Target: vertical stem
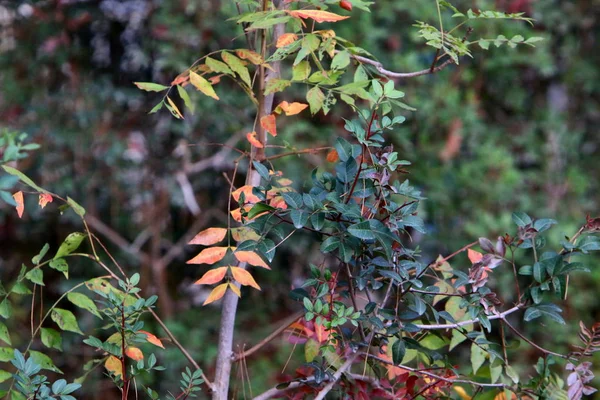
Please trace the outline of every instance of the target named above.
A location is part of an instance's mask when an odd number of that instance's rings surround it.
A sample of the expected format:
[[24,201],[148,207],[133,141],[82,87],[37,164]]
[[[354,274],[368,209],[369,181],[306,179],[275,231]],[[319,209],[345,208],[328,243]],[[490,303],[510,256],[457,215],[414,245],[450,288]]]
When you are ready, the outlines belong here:
[[[218,350],[212,398],[214,400],[226,400],[228,396],[231,374],[231,369],[234,358],[233,347],[233,339],[237,308],[239,298],[229,289],[225,294],[223,300],[221,323],[219,333]],[[279,77],[279,62],[271,63],[272,70],[267,74],[265,66],[260,66],[257,92],[258,105],[256,130],[258,139],[263,145],[263,149],[252,146],[251,161],[255,159],[259,161],[264,159],[264,149],[267,143],[267,133],[260,124],[260,118],[270,114],[273,108],[274,94],[264,95],[264,91],[267,81]],[[246,179],[246,185],[259,186],[261,177],[252,167],[250,162]],[[273,33],[272,42],[276,42],[277,38],[284,33],[284,24],[275,25]],[[261,52],[264,60],[267,55],[267,36],[265,30],[262,34]],[[268,0],[262,0],[262,9],[267,10]],[[240,263],[238,267],[246,269],[246,263]],[[286,7],[285,3],[281,2],[281,7]]]

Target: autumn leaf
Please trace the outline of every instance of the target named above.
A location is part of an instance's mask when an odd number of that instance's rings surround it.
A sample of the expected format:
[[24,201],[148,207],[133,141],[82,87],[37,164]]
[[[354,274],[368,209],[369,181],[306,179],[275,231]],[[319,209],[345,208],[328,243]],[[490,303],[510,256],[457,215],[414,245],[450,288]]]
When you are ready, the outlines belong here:
[[39,196],[39,204],[42,209],[49,203],[53,202],[53,198],[50,194],[46,193],[41,193]]
[[203,277],[194,283],[198,285],[209,284],[213,284],[221,281],[224,277],[227,271],[228,267],[218,267],[220,268],[213,269],[206,272]]
[[230,282],[229,284],[228,282],[228,287],[239,297],[241,298],[241,293],[239,287]]
[[482,253],[476,251],[471,249],[468,249],[467,251],[469,260],[474,264],[480,261],[483,257]]
[[258,241],[261,237],[253,229],[246,227],[231,228],[231,234],[233,238],[236,242],[240,242],[246,240],[251,240]]
[[147,331],[141,330],[139,330],[138,333],[142,333],[146,335],[146,340],[150,343],[158,347],[160,347],[164,349],[164,347],[160,339],[159,339],[154,335],[151,333]]
[[228,283],[223,283],[212,290],[205,302],[204,301],[203,305],[206,305],[218,300],[222,298],[226,291],[228,286]]
[[262,259],[259,255],[252,251],[239,251],[234,254],[238,261],[247,263],[254,266],[265,268],[270,270],[271,269]]
[[144,357],[143,353],[139,348],[135,347],[129,347],[125,350],[125,354],[132,359],[136,361],[139,361],[144,359]]
[[275,112],[279,112],[283,111],[287,117],[288,116],[295,115],[301,112],[308,107],[308,105],[303,103],[295,102],[291,103],[291,104],[286,101],[282,101],[277,107],[275,111]]
[[287,46],[292,43],[296,41],[298,38],[297,34],[291,33],[285,33],[279,37],[276,43],[276,47],[279,48]]
[[287,12],[293,17],[296,18],[311,19],[318,23],[327,22],[335,22],[347,19],[350,17],[348,16],[341,16],[330,12],[319,10],[296,10]]
[[110,356],[109,356],[104,365],[106,369],[114,375],[117,376],[121,376],[122,378],[122,364],[120,360],[116,357],[112,355]]
[[234,221],[238,222],[242,222],[241,208],[237,208],[237,209],[232,210],[231,209],[230,214]]
[[276,123],[276,119],[274,114],[270,114],[262,117],[260,121],[261,127],[264,129],[273,136],[277,136]]
[[255,147],[259,148],[263,148],[265,146],[258,140],[257,135],[258,134],[254,131],[246,134],[246,137],[250,144]]
[[272,207],[282,209],[284,210],[288,208],[286,203],[282,196],[277,196],[272,198],[269,204]]
[[264,63],[264,61],[261,55],[253,51],[246,49],[237,49],[235,51],[238,57],[242,59],[246,59],[255,65],[260,65]]
[[326,159],[327,161],[332,163],[337,161],[339,160],[339,156],[337,151],[335,150],[337,149],[332,149],[332,150],[328,152]]
[[181,85],[182,86],[186,86],[190,79],[189,75],[189,71],[185,71],[180,74],[171,82],[171,86]]
[[24,211],[24,201],[23,192],[19,191],[15,193],[14,192],[13,197],[17,205],[16,206],[16,210],[19,217],[20,218],[22,218]]
[[182,114],[176,105],[172,100],[171,98],[167,96],[167,101],[171,108],[173,114],[177,117],[181,119],[185,119],[184,118]]
[[244,200],[245,204],[250,203],[256,203],[261,201],[262,200],[252,193],[253,186],[247,185],[245,185],[232,192],[232,196],[236,202],[239,202],[240,197],[241,193],[244,193]]
[[213,264],[221,260],[225,255],[227,251],[228,247],[211,247],[205,249],[201,252],[195,257],[187,262],[187,264]]
[[217,243],[223,240],[228,230],[224,228],[209,228],[202,231],[195,236],[188,244],[191,245],[200,245],[209,246]]
[[190,81],[194,87],[195,87],[204,94],[215,99],[216,100],[220,100],[213,88],[210,82],[198,74],[190,70],[189,76],[190,74]]
[[246,270],[242,268],[236,267],[231,267],[231,271],[234,279],[236,281],[242,285],[247,286],[251,286],[257,289],[257,290],[261,290],[260,286],[256,282],[250,273]]
[[290,179],[286,178],[282,178],[277,181],[279,185],[284,186],[289,186],[294,182]]
[[148,91],[158,92],[163,91],[169,88],[170,87],[150,82],[134,82],[134,86],[135,84],[139,89],[143,90]]

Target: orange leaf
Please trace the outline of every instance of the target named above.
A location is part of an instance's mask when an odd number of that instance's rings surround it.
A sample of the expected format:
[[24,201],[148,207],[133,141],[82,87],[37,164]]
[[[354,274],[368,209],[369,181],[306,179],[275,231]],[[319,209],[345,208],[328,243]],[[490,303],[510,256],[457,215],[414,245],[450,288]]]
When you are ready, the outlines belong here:
[[223,240],[228,230],[224,228],[209,228],[202,231],[195,236],[188,244],[193,245],[200,245],[209,246],[219,242]]
[[212,85],[216,85],[216,84],[220,83],[221,79],[221,76],[223,76],[223,74],[219,75],[216,75],[209,78],[208,79]]
[[241,209],[242,208],[236,208],[238,209],[231,210],[230,213],[234,221],[238,222],[242,222]]
[[319,23],[324,22],[335,22],[343,20],[349,18],[349,16],[341,16],[330,12],[319,10],[296,10],[292,11],[287,11],[291,16],[296,18],[311,19]]
[[297,35],[293,33],[285,33],[279,37],[276,43],[276,47],[279,48],[284,47],[294,42],[298,39]]
[[476,251],[471,249],[468,249],[467,251],[469,260],[474,264],[480,261],[482,258],[483,257],[482,253]]
[[246,134],[246,137],[252,146],[259,148],[263,148],[264,146],[258,139],[256,135],[258,134],[254,131]]
[[239,202],[240,194],[244,192],[245,204],[250,203],[256,203],[261,201],[262,200],[252,193],[253,186],[248,185],[244,185],[236,190],[237,191],[232,192],[232,196],[236,202]]
[[132,359],[136,361],[144,360],[144,356],[142,352],[139,348],[135,347],[128,347],[125,352],[126,355]]
[[260,121],[261,127],[264,129],[273,136],[277,136],[276,123],[276,119],[274,114],[269,114],[269,115],[262,117]]
[[287,209],[287,205],[285,202],[285,201],[282,196],[276,196],[270,201],[269,205],[275,208],[283,209],[283,210]]
[[203,277],[194,283],[198,285],[207,284],[213,284],[221,281],[224,277],[227,271],[228,267],[218,267],[220,268],[213,269],[206,272]]
[[315,332],[317,339],[319,343],[322,343],[328,340],[331,333],[330,330],[326,329],[323,325],[319,324],[315,324]]
[[184,86],[189,82],[189,71],[185,71],[179,75],[171,82],[171,86],[181,85]]
[[50,194],[46,193],[41,193],[39,196],[39,204],[42,209],[49,203],[53,202],[53,198]]
[[19,217],[21,219],[24,212],[24,201],[23,192],[19,191],[12,195],[14,199],[17,204],[16,206],[16,210]]
[[137,332],[145,334],[147,336],[146,339],[148,342],[158,347],[160,347],[164,349],[164,347],[161,341],[156,336],[151,333],[147,331],[141,330],[140,330]]
[[240,262],[245,262],[251,265],[260,267],[265,268],[270,270],[271,269],[262,259],[259,255],[252,251],[239,251],[233,254]]
[[242,59],[246,59],[255,65],[260,65],[264,63],[264,61],[261,55],[253,51],[246,49],[239,49],[235,51],[238,57]]
[[120,360],[116,357],[112,355],[110,356],[109,356],[104,365],[106,369],[114,375],[117,376],[121,376],[122,378],[122,364]]
[[230,282],[229,284],[228,282],[228,287],[239,297],[241,298],[241,292],[239,287],[234,284]]
[[231,270],[234,280],[245,286],[251,286],[257,289],[257,290],[261,290],[260,286],[256,282],[250,273],[246,270],[242,268],[236,267],[231,267]]
[[213,264],[221,260],[225,255],[227,251],[228,247],[211,247],[205,249],[201,252],[195,257],[187,262],[187,264]]
[[285,112],[286,116],[296,115],[297,114],[301,112],[308,107],[308,105],[303,103],[295,102],[291,103],[291,104],[286,101],[282,101],[277,107],[278,110],[279,108]]
[[222,298],[225,293],[227,289],[228,285],[227,283],[223,283],[212,290],[210,294],[206,300],[202,305],[206,305],[218,300]]
[[339,156],[337,151],[334,149],[332,149],[332,150],[328,152],[326,159],[329,162],[335,162],[339,160]]

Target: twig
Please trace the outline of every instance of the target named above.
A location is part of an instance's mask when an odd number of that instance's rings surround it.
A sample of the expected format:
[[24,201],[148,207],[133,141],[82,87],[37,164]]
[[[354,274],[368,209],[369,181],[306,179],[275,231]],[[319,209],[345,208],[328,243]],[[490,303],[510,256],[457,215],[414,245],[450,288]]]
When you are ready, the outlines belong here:
[[190,182],[187,176],[183,171],[179,171],[175,176],[176,179],[181,189],[183,196],[184,202],[191,213],[196,217],[201,211],[201,209],[195,198],[194,191]]
[[379,62],[362,56],[354,55],[352,57],[358,61],[366,64],[374,66],[375,68],[380,74],[389,78],[409,78],[432,74],[440,71],[450,65],[455,63],[452,59],[448,59],[443,63],[436,67],[413,72],[403,73],[390,71],[384,68],[384,66]]
[[[451,324],[414,324],[419,328],[425,330],[432,330],[455,329],[467,325],[478,323],[480,319],[478,317],[473,319],[459,322]],[[518,305],[514,307],[501,313],[492,315],[488,317],[488,320],[492,320],[501,319],[505,320],[505,317],[519,310],[520,310],[520,306]]]
[[270,161],[276,159],[294,155],[307,154],[314,154],[319,152],[322,151],[331,149],[331,147],[317,147],[319,148],[314,148],[295,151],[288,152],[275,155],[267,157],[264,159]]
[[337,382],[341,377],[352,365],[356,359],[361,353],[355,353],[348,358],[333,375],[333,377],[329,383],[318,393],[314,400],[321,400],[325,399],[327,395],[333,388]]
[[525,336],[514,327],[504,318],[502,318],[502,320],[509,328],[514,333],[533,347],[545,354],[552,355],[568,360],[569,358],[568,356],[561,354],[545,349],[540,346],[536,344]]

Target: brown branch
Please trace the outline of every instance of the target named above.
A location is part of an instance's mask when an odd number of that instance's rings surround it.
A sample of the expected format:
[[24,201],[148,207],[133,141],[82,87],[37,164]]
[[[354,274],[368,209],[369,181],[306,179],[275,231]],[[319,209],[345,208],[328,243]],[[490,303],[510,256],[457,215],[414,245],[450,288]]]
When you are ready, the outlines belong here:
[[525,336],[508,322],[505,318],[502,318],[502,320],[509,328],[514,333],[533,347],[545,354],[552,355],[568,360],[569,358],[568,356],[561,354],[545,349],[540,346],[536,344]]
[[318,393],[314,400],[324,400],[329,392],[331,391],[337,382],[346,371],[350,369],[355,360],[359,357],[360,353],[357,353],[350,356],[340,367],[333,375],[333,377],[329,383]]
[[383,64],[377,61],[361,56],[356,55],[352,55],[353,58],[360,62],[365,64],[372,65],[380,74],[389,78],[409,78],[432,74],[440,71],[450,65],[455,63],[451,58],[447,60],[441,64],[435,67],[413,72],[403,73],[390,71],[384,68]]
[[307,149],[301,150],[288,152],[275,155],[267,157],[264,159],[270,161],[272,160],[281,158],[294,155],[307,154],[314,154],[319,152],[322,151],[331,149],[331,147],[320,147],[318,148]]

